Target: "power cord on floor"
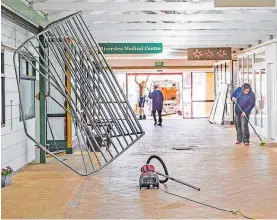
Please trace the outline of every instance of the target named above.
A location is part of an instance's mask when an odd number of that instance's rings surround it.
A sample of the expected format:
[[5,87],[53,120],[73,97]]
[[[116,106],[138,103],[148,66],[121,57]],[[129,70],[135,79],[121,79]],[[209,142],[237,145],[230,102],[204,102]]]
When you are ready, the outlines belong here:
[[[146,164],[150,164],[150,163],[152,159],[156,159],[160,162],[163,167],[165,175],[162,174],[157,172],[157,174],[165,177],[167,178],[163,180],[159,180],[160,183],[166,183],[169,179],[182,184],[190,187],[200,191],[200,188],[198,188],[189,184],[183,182],[174,178],[169,177],[168,171],[166,166],[164,162],[160,157],[156,155],[153,155],[149,157],[146,163]],[[229,210],[221,208],[220,208],[210,205],[194,200],[178,195],[167,191],[160,188],[160,190],[161,190],[166,193],[180,198],[185,199],[192,202],[208,207],[221,211],[227,212],[230,213],[237,215],[239,214],[240,215],[247,219],[251,219],[255,220],[256,219],[247,216],[238,210]]]
[[160,188],[160,190],[161,190],[166,193],[180,198],[185,199],[192,202],[205,206],[218,210],[230,213],[237,215],[239,214],[245,218],[248,219],[256,220],[253,218],[249,217],[245,215],[241,212],[238,210],[229,210],[221,208],[220,208],[210,205],[204,203],[191,199],[175,194],[167,191]]

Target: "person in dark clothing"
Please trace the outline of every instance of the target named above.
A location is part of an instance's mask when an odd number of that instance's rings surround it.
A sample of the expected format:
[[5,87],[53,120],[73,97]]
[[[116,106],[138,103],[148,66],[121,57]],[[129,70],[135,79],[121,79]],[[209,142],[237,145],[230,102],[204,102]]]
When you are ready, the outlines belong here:
[[[250,136],[249,132],[248,121],[250,114],[252,110],[255,106],[255,95],[251,88],[250,84],[246,83],[245,83],[240,87],[239,87],[232,93],[231,98],[234,103],[235,101],[235,121],[237,133],[237,140],[236,144],[240,144],[242,141],[245,145],[249,145],[249,140]],[[239,107],[240,105],[241,109]]]
[[161,126],[162,126],[162,115],[163,104],[164,98],[162,92],[159,90],[157,85],[154,85],[154,91],[151,93],[149,93],[149,98],[153,100],[152,103],[152,114],[154,119],[154,123],[155,127],[157,125],[156,112],[158,112],[159,117],[159,121],[158,125]]

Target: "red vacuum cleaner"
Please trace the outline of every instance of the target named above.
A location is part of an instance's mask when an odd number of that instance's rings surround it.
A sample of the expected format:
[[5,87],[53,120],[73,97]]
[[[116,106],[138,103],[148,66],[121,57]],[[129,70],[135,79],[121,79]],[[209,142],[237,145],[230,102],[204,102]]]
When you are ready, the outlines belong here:
[[[200,191],[200,188],[184,182],[175,178],[169,176],[167,168],[165,164],[162,159],[159,156],[153,155],[149,157],[146,163],[146,164],[141,167],[141,174],[139,180],[139,185],[140,189],[144,187],[147,187],[148,190],[151,186],[155,188],[159,189],[159,183],[166,183],[169,179],[174,181],[192,188],[198,191]],[[149,162],[153,159],[157,159],[162,165],[164,170],[164,174],[159,172],[155,170],[155,167]],[[158,178],[160,177],[158,176],[162,176],[166,178],[162,180]]]

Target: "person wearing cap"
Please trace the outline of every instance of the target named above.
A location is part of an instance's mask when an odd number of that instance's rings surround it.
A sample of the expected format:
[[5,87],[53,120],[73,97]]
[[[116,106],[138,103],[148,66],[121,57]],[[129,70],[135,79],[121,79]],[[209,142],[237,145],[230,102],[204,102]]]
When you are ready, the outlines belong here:
[[252,110],[255,106],[255,102],[256,98],[255,97],[255,93],[253,92],[249,83],[245,83],[240,87],[239,87],[232,93],[231,98],[234,103],[235,101],[235,122],[237,134],[237,140],[236,144],[239,144],[243,142],[245,145],[249,145],[250,134],[249,133],[248,120]]
[[158,89],[158,85],[154,85],[154,91],[150,93],[149,94],[149,98],[152,99],[152,114],[154,119],[154,123],[155,127],[157,125],[156,112],[158,112],[159,120],[158,126],[162,126],[162,113],[164,97],[162,92]]

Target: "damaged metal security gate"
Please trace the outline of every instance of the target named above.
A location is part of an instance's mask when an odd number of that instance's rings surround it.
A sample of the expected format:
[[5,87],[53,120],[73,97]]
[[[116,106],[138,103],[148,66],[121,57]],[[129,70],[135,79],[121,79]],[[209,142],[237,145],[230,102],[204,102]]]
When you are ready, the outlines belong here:
[[[26,135],[43,150],[80,175],[89,175],[103,168],[119,156],[144,135],[144,133],[113,72],[107,63],[100,48],[91,34],[79,12],[49,24],[42,32],[23,43],[16,51],[14,55],[14,64],[18,87],[20,103],[20,110]],[[42,121],[41,132],[47,133],[48,147],[45,142],[40,143],[28,129],[25,116],[28,111],[25,105],[25,95],[21,90],[28,78],[40,76],[40,88],[45,87],[45,91],[40,93],[40,116]],[[74,153],[65,161],[55,154],[62,150],[66,150],[68,154]]]

